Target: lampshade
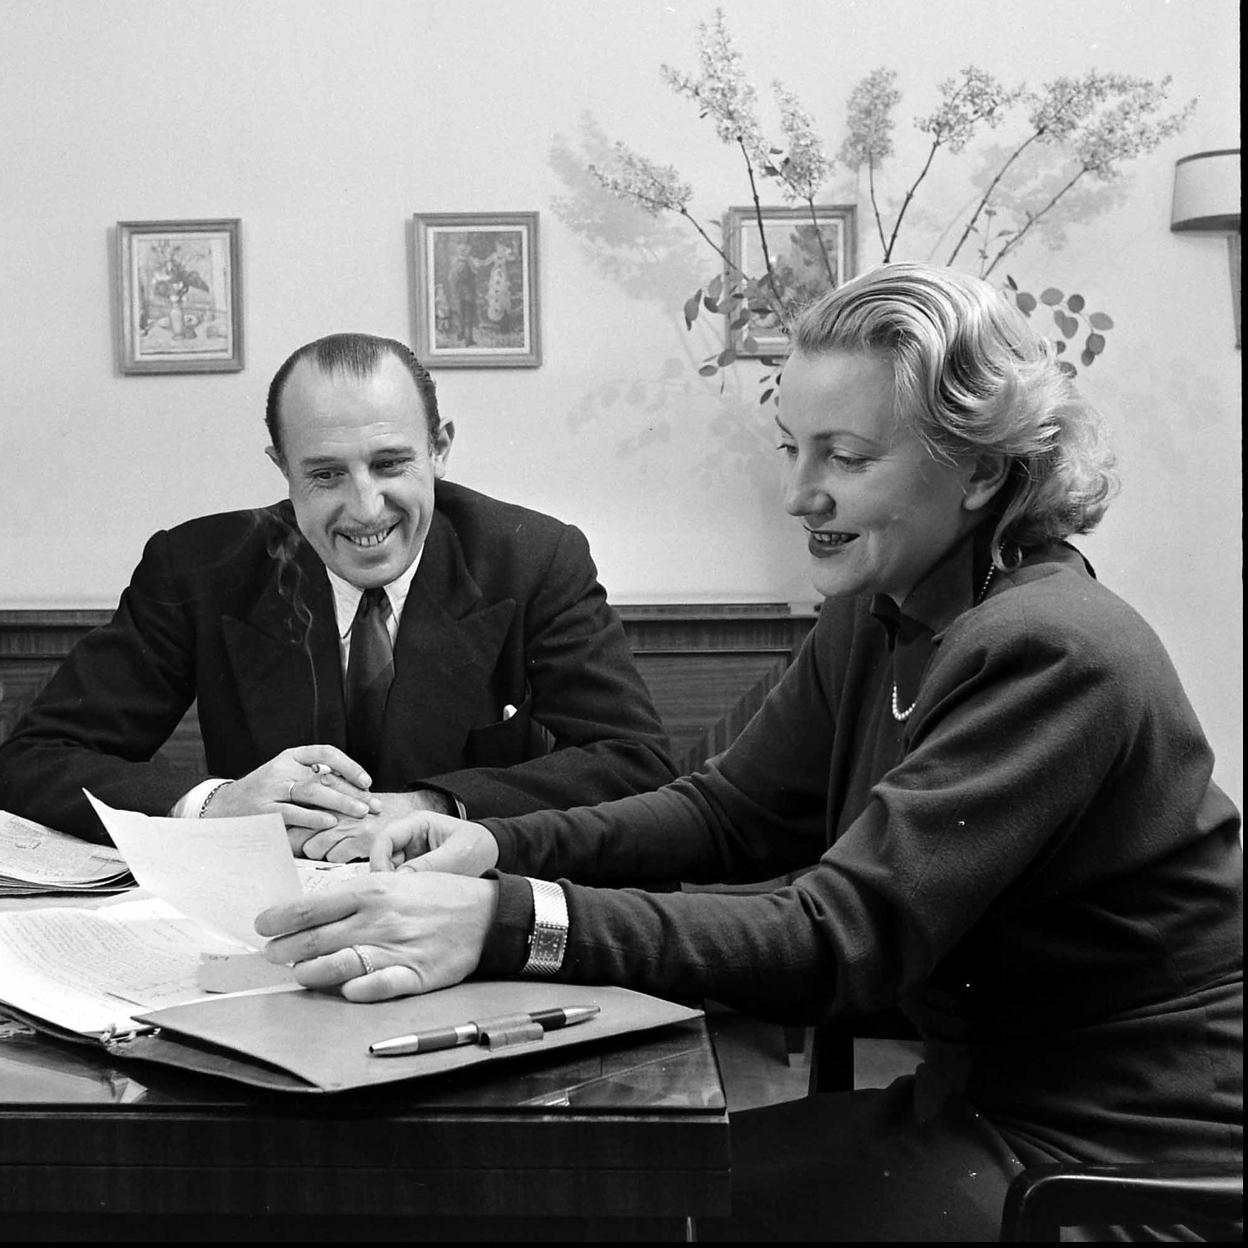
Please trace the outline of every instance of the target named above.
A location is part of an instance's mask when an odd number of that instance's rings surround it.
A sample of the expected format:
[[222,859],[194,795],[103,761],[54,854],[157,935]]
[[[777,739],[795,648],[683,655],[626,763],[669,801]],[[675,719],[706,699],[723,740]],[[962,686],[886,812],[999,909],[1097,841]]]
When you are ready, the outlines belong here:
[[1207,231],[1231,233],[1240,231],[1240,149],[1224,149],[1196,153],[1176,161],[1171,226],[1172,231]]

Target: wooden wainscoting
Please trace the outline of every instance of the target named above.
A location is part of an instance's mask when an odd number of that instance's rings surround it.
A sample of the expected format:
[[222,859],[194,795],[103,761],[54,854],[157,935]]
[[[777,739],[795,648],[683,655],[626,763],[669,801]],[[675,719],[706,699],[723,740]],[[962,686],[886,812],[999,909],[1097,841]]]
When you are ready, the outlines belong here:
[[[783,604],[677,604],[625,606],[618,608],[639,668],[669,733],[679,772],[689,772],[733,741],[781,677],[816,620],[814,612],[795,611]],[[0,609],[0,741],[9,735],[21,714],[78,639],[111,616],[109,611],[80,609],[48,610]],[[160,753],[174,763],[205,771],[194,706]]]
[[727,747],[739,734],[788,667],[817,618],[813,611],[797,612],[782,604],[678,604],[625,606],[618,608],[638,666],[668,732],[678,772],[684,775]]
[[[6,739],[27,707],[77,641],[88,632],[111,618],[112,611],[95,609],[2,609],[0,613],[0,741]],[[198,724],[196,709],[193,704],[175,731],[156,756],[173,765],[206,774],[207,770]]]

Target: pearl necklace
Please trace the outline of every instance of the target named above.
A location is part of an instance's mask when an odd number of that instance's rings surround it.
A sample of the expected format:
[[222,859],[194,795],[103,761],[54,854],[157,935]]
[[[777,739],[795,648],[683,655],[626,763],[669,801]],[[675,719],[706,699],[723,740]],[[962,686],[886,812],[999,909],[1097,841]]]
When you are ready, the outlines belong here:
[[[891,712],[894,719],[898,722],[904,722],[909,719],[917,705],[918,697],[904,711],[899,705],[897,684],[894,682],[892,686],[891,699]],[[995,564],[990,567],[972,606],[978,606],[982,601],[997,570]]]

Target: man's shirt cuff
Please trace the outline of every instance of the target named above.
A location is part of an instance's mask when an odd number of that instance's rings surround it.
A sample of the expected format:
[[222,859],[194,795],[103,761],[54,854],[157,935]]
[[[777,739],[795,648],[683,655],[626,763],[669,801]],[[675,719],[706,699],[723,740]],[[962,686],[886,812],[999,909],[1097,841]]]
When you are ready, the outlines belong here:
[[214,788],[222,783],[222,778],[210,778],[195,786],[176,802],[169,812],[169,817],[178,818],[197,818],[204,799]]

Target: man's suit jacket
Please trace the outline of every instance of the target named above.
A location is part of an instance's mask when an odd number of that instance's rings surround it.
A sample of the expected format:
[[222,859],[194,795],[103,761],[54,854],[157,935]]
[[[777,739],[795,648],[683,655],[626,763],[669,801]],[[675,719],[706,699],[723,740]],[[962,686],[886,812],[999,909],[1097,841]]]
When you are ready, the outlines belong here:
[[[288,747],[316,743],[347,747],[341,664],[332,595],[323,564],[298,532],[289,502],[200,518],[152,536],[111,621],[79,642],[0,750],[0,807],[94,840],[105,834],[81,793],[84,786],[109,805],[161,815],[204,776],[174,770],[152,758],[196,698],[209,774],[238,779]],[[373,776],[375,792],[434,786],[461,799],[470,817],[590,804],[658,787],[672,777],[666,738],[580,531],[545,515],[439,481],[433,521],[396,635],[394,680],[385,712],[383,757]]]

